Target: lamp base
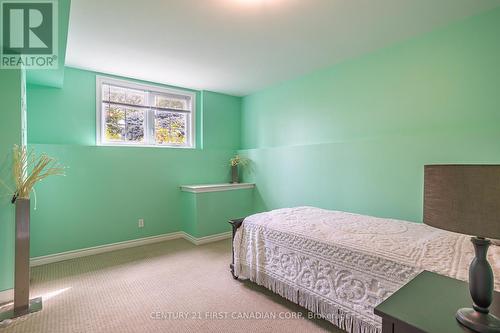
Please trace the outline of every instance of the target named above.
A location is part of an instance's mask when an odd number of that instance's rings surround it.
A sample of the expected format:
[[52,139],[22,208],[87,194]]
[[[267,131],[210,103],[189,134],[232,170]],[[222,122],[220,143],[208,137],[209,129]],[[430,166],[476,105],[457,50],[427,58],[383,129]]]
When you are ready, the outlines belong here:
[[14,310],[14,309],[1,313],[0,314],[0,322],[1,322],[8,319],[12,319],[26,315],[30,313],[36,312],[42,310],[42,299],[43,298],[40,297],[32,299],[29,301],[29,305],[27,308]]
[[492,314],[482,313],[475,310],[471,308],[462,308],[457,311],[456,317],[459,322],[464,326],[477,332],[482,333],[500,333],[500,319]]

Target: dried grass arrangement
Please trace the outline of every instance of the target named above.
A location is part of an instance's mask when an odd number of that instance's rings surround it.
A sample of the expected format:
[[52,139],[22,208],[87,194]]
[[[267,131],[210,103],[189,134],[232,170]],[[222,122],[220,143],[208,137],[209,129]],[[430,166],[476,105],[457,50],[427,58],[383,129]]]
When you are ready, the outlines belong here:
[[12,175],[15,186],[15,189],[11,190],[13,192],[12,203],[14,203],[19,198],[26,199],[30,199],[30,193],[34,190],[34,186],[40,181],[50,176],[60,175],[65,175],[64,170],[66,169],[58,163],[55,159],[44,154],[37,157],[33,150],[29,150],[24,146],[14,145],[13,150]]

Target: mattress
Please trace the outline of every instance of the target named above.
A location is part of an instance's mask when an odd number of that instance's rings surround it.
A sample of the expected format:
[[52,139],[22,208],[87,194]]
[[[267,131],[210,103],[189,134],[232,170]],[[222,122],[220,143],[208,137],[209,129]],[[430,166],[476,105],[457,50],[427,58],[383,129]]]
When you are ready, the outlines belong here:
[[[381,319],[373,313],[375,307],[422,271],[427,270],[461,280],[467,280],[469,265],[474,255],[470,237],[438,229],[422,224],[308,207],[298,207],[275,210],[247,217],[236,233],[233,242],[234,252],[235,274],[247,278],[304,307],[348,332],[361,333],[381,333]],[[500,246],[491,246],[489,252],[489,259],[495,274],[495,289],[500,291]]]

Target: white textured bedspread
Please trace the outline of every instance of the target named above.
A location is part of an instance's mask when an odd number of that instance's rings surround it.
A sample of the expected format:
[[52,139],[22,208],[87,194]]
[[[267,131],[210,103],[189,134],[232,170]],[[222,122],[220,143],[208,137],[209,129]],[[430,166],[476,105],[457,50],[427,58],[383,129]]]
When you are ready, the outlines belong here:
[[[469,264],[474,256],[470,237],[437,229],[426,225],[396,220],[379,218],[309,207],[297,207],[256,214],[246,218],[234,237],[235,274],[243,276],[320,315],[348,332],[363,333],[381,333],[381,319],[372,313],[375,307],[423,270],[427,270],[462,280],[467,280]],[[495,274],[495,289],[500,290],[500,246],[490,246],[489,259]]]

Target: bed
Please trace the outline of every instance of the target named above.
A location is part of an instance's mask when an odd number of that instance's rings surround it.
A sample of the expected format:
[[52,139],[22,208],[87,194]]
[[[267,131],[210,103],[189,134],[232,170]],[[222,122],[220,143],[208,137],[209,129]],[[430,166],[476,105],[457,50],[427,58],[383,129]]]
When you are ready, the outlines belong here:
[[[381,333],[381,319],[373,313],[372,309],[422,271],[427,270],[461,280],[467,280],[469,264],[474,255],[470,237],[438,229],[422,224],[321,209],[313,207],[297,207],[276,210],[252,215],[234,224],[232,273],[234,277],[245,277],[256,283],[309,310],[331,322],[336,326],[349,332],[360,333]],[[500,246],[491,246],[488,258],[496,276],[495,289],[500,291]]]

